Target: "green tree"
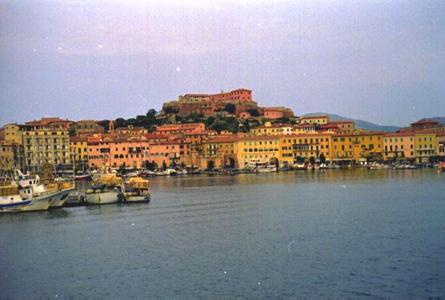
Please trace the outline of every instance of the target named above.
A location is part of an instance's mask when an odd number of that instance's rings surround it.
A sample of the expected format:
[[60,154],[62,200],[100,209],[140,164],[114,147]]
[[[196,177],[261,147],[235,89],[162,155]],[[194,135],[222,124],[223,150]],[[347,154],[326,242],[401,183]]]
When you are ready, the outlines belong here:
[[312,155],[309,159],[310,164],[313,165],[315,164],[315,159]]
[[260,115],[258,110],[256,109],[250,109],[246,110],[250,115],[254,117],[258,117]]
[[319,157],[320,161],[321,164],[325,164],[326,162],[326,158],[322,152]]
[[115,121],[116,128],[123,127],[127,126],[126,125],[126,120],[123,118],[117,118]]
[[232,114],[234,114],[236,110],[236,106],[232,103],[229,103],[225,105],[224,110],[229,113]]
[[156,110],[152,108],[153,109],[149,109],[146,115],[146,117],[153,119],[156,117],[157,112]]

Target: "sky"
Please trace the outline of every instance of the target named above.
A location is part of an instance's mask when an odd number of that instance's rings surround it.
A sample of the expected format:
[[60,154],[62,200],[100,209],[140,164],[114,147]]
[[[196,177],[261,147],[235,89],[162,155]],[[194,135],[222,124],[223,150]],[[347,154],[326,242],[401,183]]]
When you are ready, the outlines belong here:
[[445,1],[293,1],[231,1],[78,1],[0,1],[0,124],[57,116],[74,120],[127,118],[146,113],[150,107],[160,110],[162,103],[186,93],[214,93],[243,87],[253,89],[253,99],[263,106],[290,106],[297,115],[313,112],[328,112],[388,125],[406,125],[422,117],[445,116]]

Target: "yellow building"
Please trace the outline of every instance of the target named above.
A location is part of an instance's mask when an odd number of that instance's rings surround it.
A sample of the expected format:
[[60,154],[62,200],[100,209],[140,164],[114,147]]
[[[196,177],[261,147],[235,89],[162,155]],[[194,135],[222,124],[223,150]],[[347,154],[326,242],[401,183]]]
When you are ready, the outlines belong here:
[[375,161],[383,159],[383,132],[368,132],[365,131],[361,132],[357,132],[350,134],[335,134],[333,137],[333,160],[339,162],[343,161],[348,162],[354,162]]
[[22,143],[22,132],[19,125],[18,124],[14,124],[10,123],[12,124],[7,124],[3,127],[4,135],[4,140],[9,142],[16,143],[21,145]]
[[55,166],[71,166],[69,133],[68,129],[64,129],[38,128],[30,126],[25,126],[23,135],[24,158],[27,169],[35,172],[39,172],[44,163],[49,163]]
[[442,158],[444,158],[445,156],[445,132],[443,133],[441,133],[437,134],[438,150],[438,155]]
[[331,160],[332,158],[332,135],[328,133],[317,133],[315,134],[306,134],[285,136],[281,136],[279,144],[281,145],[281,162],[285,162],[289,165],[292,165],[297,162],[308,161],[312,158],[319,162],[320,159]]
[[410,160],[415,158],[414,147],[414,134],[411,132],[401,132],[399,133],[385,133],[384,138],[384,160],[399,159],[403,159]]
[[223,135],[209,136],[207,140],[203,145],[204,153],[203,152],[204,159],[201,160],[201,168],[207,168],[211,164],[213,164],[214,168],[226,168],[224,167],[235,168],[236,166],[236,161],[237,157],[236,148],[236,136],[231,134],[229,135]]
[[85,167],[86,169],[88,166],[88,141],[87,137],[71,137],[70,140],[70,145],[71,159],[74,159],[74,161],[76,169],[81,170]]
[[248,164],[265,163],[269,163],[281,158],[281,152],[279,142],[280,136],[246,136],[236,142],[237,159],[239,168],[245,168]]
[[5,171],[9,171],[13,170],[17,168],[20,169],[24,169],[23,152],[23,146],[19,144],[10,141],[2,140],[0,143],[0,170]]
[[416,160],[422,163],[430,162],[434,157],[438,156],[438,142],[436,133],[427,131],[428,132],[414,132],[414,145]]
[[294,133],[294,128],[292,125],[286,124],[273,124],[270,122],[266,122],[264,125],[250,129],[249,133],[252,135],[257,136],[278,135],[289,135]]

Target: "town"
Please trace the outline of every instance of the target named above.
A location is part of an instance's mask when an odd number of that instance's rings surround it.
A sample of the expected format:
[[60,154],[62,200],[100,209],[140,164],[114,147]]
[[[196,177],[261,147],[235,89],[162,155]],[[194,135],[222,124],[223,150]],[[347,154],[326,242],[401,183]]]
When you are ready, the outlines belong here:
[[124,170],[143,169],[151,171],[180,170],[184,172],[249,169],[254,170],[273,170],[299,168],[307,169],[328,166],[374,166],[391,164],[397,166],[435,164],[445,160],[445,125],[431,119],[423,119],[395,132],[371,131],[357,128],[351,120],[332,120],[326,115],[295,116],[291,109],[284,107],[261,107],[253,99],[251,90],[240,88],[232,91],[213,94],[187,94],[179,96],[178,100],[165,102],[160,113],[151,108],[146,114],[129,120],[121,119],[101,121],[89,120],[73,121],[56,117],[30,121],[23,124],[5,124],[0,131],[0,169],[5,172],[17,169],[38,173],[45,164],[51,164],[58,171],[74,170],[79,174],[88,170],[96,170],[106,167]]

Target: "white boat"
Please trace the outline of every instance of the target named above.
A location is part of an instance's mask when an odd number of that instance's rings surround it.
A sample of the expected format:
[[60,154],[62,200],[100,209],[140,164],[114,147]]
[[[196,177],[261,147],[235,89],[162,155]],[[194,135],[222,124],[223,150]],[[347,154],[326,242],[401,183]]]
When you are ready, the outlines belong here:
[[0,212],[17,212],[22,211],[25,206],[31,204],[31,200],[24,199],[19,195],[18,190],[18,185],[14,182],[10,182],[12,183],[0,186]]
[[16,177],[19,187],[19,193],[22,198],[31,201],[30,204],[23,208],[23,211],[33,211],[46,210],[50,207],[54,208],[58,208],[62,207],[70,192],[74,191],[73,185],[69,182],[58,182],[49,184],[46,186],[40,183],[40,179],[38,175],[34,176],[28,175],[23,175],[20,170],[16,170]]
[[119,201],[119,191],[116,189],[103,190],[99,190],[95,189],[97,190],[88,190],[86,193],[86,202],[89,204],[98,205],[107,204],[118,203]]
[[263,167],[259,167],[255,168],[255,172],[258,173],[268,173],[277,172],[277,167],[275,166],[271,166],[270,165]]
[[95,181],[91,188],[86,191],[86,202],[89,204],[108,204],[115,203],[119,202],[121,193],[123,189],[123,183],[121,178],[112,173],[107,174],[100,174]]

